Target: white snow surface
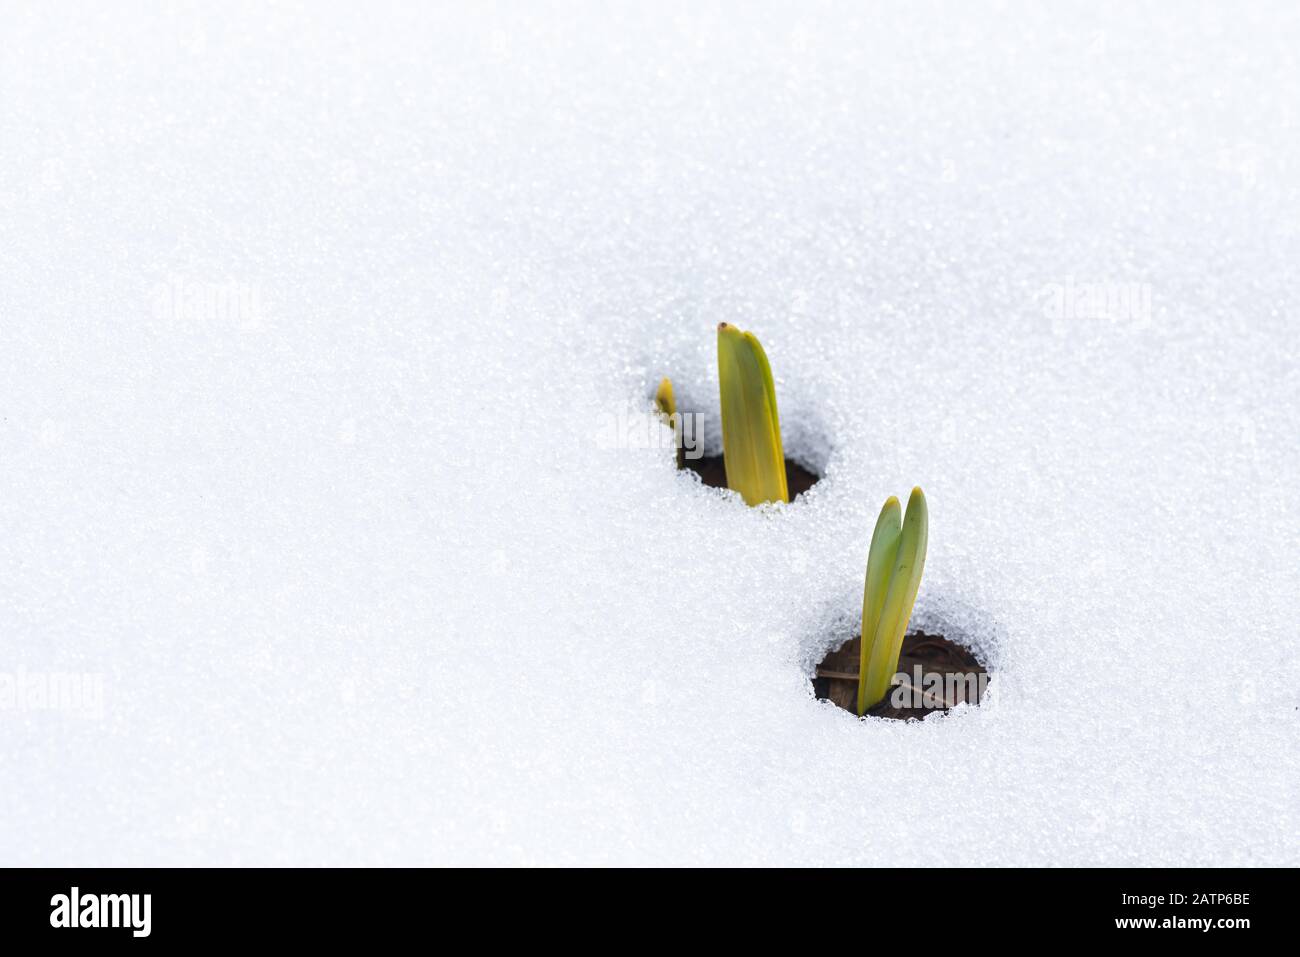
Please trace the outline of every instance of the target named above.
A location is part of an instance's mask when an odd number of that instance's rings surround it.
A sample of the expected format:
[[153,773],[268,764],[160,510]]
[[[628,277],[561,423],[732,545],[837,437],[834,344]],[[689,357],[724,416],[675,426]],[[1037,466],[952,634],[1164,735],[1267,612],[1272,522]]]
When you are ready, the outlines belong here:
[[[1300,441],[1300,60],[1296,4],[1088,3],[709,4],[6,4],[0,44],[0,682],[0,863],[65,865],[272,864],[1300,864]],[[870,531],[882,501],[920,484],[931,503],[930,551],[915,619],[977,649],[995,673],[987,704],[912,724],[858,719],[812,697],[809,675],[824,653],[854,633]],[[754,510],[674,469],[671,454],[601,440],[618,409],[645,409],[660,375],[672,375],[683,406],[717,417],[715,325],[722,320],[757,333],[774,366],[787,451],[825,474],[796,504]],[[1051,309],[1054,288],[1137,283],[1152,305],[1127,317]],[[43,706],[29,689],[66,673],[100,681],[99,709]]]

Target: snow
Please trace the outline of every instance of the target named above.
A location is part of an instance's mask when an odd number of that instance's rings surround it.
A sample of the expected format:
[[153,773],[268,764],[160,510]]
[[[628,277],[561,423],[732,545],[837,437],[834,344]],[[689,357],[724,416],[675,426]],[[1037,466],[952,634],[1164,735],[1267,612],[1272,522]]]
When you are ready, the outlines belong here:
[[[7,11],[0,58],[0,768],[0,862],[13,865],[322,864],[1300,864],[1300,562],[1300,373],[1295,271],[1300,255],[1299,13],[1292,4],[885,4],[446,5],[33,5]],[[917,723],[862,722],[812,697],[808,675],[826,651],[853,633],[871,528],[881,503],[919,483],[930,501],[930,553],[914,620],[973,646],[995,672],[988,703]],[[758,334],[775,370],[787,452],[825,474],[798,504],[754,511],[674,470],[670,453],[601,441],[603,425],[672,376],[682,408],[717,415],[714,327],[725,320]],[[100,707],[54,706],[21,689],[66,673],[103,690]],[[1127,315],[1092,296],[1120,291]]]

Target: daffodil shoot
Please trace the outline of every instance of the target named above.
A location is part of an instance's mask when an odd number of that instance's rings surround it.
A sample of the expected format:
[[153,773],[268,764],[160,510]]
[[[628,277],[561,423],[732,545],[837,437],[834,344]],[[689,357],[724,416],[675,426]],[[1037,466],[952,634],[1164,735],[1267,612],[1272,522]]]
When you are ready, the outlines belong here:
[[863,599],[860,666],[857,705],[859,717],[886,697],[897,669],[903,640],[919,588],[925,561],[928,536],[928,514],[925,496],[917,486],[911,492],[905,516],[897,497],[892,496],[885,502],[876,524],[869,549]]
[[[670,427],[674,430],[677,465],[679,469],[684,467],[684,460],[687,455],[683,440],[683,419],[678,415],[672,383],[669,377],[663,377],[657,389],[654,400],[656,409]],[[700,453],[688,457],[697,458]]]
[[655,404],[658,411],[666,417],[670,418],[677,412],[673,388],[670,378],[664,377],[657,388],[655,396]]
[[789,502],[787,482],[773,377],[765,352],[755,336],[725,322],[718,325],[718,356],[724,460],[728,487],[740,493],[746,503],[752,506],[770,502]]

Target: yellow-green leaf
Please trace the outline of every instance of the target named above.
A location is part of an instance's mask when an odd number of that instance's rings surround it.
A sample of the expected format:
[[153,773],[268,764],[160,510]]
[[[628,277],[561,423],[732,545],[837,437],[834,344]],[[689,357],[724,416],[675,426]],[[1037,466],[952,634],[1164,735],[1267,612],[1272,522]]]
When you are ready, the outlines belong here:
[[862,716],[866,709],[867,682],[860,678],[868,672],[873,637],[877,631],[886,600],[891,573],[896,563],[902,524],[902,509],[897,497],[891,495],[882,508],[872,536],[867,564],[863,601],[861,629],[862,634],[857,704],[857,713]]
[[661,380],[655,395],[656,409],[665,416],[670,417],[676,413],[676,407],[673,389],[671,381],[667,376]]
[[789,502],[774,383],[769,363],[761,345],[754,335],[722,322],[718,328],[718,354],[724,457],[728,486],[741,494],[748,505],[774,501]]
[[664,377],[657,388],[654,401],[657,410],[664,418],[667,424],[673,429],[676,442],[675,454],[678,468],[684,468],[684,448],[682,442],[682,424],[677,412],[673,389],[671,381],[668,377]]

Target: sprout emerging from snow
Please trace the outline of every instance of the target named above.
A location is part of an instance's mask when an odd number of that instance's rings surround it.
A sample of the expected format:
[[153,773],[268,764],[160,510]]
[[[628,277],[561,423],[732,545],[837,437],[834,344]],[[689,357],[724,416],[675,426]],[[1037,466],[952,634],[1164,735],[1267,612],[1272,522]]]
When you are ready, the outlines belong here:
[[659,412],[670,419],[676,412],[676,406],[672,384],[668,377],[664,377],[658,386],[655,396],[655,405]]
[[858,716],[885,698],[897,669],[902,643],[920,585],[926,554],[928,535],[928,511],[923,491],[916,486],[911,492],[904,519],[898,498],[891,496],[884,504],[873,533],[868,559],[863,600],[860,669],[857,703]]
[[678,416],[672,384],[668,377],[664,377],[657,388],[654,400],[656,408],[665,421],[674,430],[675,438],[677,468],[684,468],[685,449],[682,439],[682,419]]
[[756,337],[724,322],[718,325],[718,357],[724,458],[728,487],[740,493],[748,505],[789,501],[773,376],[765,352]]

